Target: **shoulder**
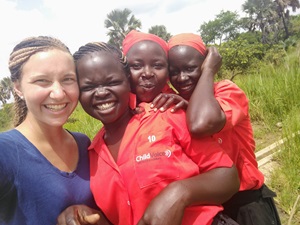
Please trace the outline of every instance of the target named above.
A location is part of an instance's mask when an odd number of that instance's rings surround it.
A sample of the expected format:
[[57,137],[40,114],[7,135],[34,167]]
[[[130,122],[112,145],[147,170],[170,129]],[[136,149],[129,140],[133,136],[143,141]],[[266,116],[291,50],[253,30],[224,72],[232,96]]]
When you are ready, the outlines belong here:
[[80,147],[80,145],[85,145],[83,146],[89,145],[91,141],[90,142],[90,138],[86,135],[82,133],[78,132],[70,132],[69,130],[70,133],[74,138]]
[[215,89],[226,88],[226,87],[229,88],[240,89],[240,88],[237,84],[230,80],[226,79],[222,80],[218,82],[215,82]]
[[12,145],[16,145],[17,143],[22,141],[22,136],[17,130],[13,129],[11,130],[10,130],[3,132],[0,133],[0,146],[4,146],[3,147]]

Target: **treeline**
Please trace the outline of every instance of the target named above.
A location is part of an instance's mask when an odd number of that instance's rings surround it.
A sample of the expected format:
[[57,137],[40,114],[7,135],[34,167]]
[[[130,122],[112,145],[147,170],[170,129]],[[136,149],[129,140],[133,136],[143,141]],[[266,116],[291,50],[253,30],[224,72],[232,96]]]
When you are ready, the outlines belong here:
[[[248,75],[260,68],[262,64],[269,63],[279,65],[291,46],[295,46],[300,38],[300,15],[291,15],[290,11],[295,12],[300,8],[299,0],[246,0],[242,6],[244,17],[240,17],[237,12],[226,11],[222,11],[212,20],[199,25],[199,30],[190,32],[199,33],[207,45],[214,45],[218,47],[219,51],[223,58],[223,65],[218,75],[219,79],[227,78],[233,80],[236,75]],[[140,30],[142,26],[141,20],[135,17],[130,9],[125,8],[124,10],[115,9],[110,12],[104,22],[104,27],[108,30],[107,34],[109,38],[108,42],[120,47],[123,40],[127,33],[134,29]],[[7,75],[0,83],[0,105],[5,105],[12,96],[12,84]],[[159,36],[168,41],[172,34],[168,32],[164,25],[155,25],[149,28],[148,32]]]

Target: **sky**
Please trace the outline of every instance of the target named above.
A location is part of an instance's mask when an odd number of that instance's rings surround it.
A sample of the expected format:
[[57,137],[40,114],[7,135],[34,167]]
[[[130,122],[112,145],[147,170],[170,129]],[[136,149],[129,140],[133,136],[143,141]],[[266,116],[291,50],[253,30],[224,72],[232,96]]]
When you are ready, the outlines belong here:
[[215,16],[223,10],[235,11],[242,16],[242,4],[247,0],[232,0],[228,1],[222,0],[110,0],[106,1],[96,0],[0,0],[0,80],[10,75],[8,68],[8,62],[9,56],[15,45],[25,38],[32,36],[47,35],[55,37],[64,42],[70,49],[73,54],[79,47],[91,41],[108,41],[107,32],[109,31],[104,27],[104,22],[110,12],[116,9],[122,10],[128,8],[136,18],[140,20],[142,24],[141,31],[147,32],[151,26],[160,25],[164,25],[169,33],[172,35],[185,32],[198,33],[201,24],[215,19]]

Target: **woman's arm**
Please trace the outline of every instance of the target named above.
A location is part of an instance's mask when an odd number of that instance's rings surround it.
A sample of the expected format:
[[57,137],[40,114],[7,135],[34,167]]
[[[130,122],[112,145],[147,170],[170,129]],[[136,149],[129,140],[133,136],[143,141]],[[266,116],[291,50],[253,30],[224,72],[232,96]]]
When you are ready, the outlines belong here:
[[189,101],[188,107],[186,112],[187,114],[187,122],[190,132],[193,137],[202,137],[211,135],[220,131],[224,126],[226,122],[226,117],[214,95],[214,76],[220,68],[222,61],[222,59],[215,47],[210,47],[208,53],[204,62],[202,66],[202,73],[200,77],[196,87]]
[[164,189],[151,201],[138,225],[154,224],[159,225],[180,225],[182,220],[185,208],[194,205],[220,205],[226,201],[239,190],[239,180],[237,171],[234,165],[230,168],[217,168],[193,177],[182,180],[176,181],[170,184]]

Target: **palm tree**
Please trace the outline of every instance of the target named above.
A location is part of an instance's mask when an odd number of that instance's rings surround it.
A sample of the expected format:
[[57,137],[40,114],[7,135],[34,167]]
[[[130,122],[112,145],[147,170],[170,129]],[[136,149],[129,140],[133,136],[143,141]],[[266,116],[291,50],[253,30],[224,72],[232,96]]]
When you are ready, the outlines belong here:
[[122,42],[126,35],[132,30],[136,29],[141,28],[141,24],[140,20],[136,19],[134,15],[131,15],[132,11],[126,8],[124,10],[120,10],[116,9],[111,11],[107,16],[107,19],[104,21],[105,27],[109,29],[109,32],[106,34],[110,37],[108,43],[112,44],[120,48],[122,46]]
[[[248,25],[249,28],[250,26],[253,31],[254,31],[254,27],[262,32],[262,43],[267,43],[271,41],[273,41],[277,38],[278,28],[279,30],[278,21],[278,16],[275,3],[271,0],[248,0],[241,6],[243,7],[243,11],[247,13],[248,14],[250,19],[248,21],[253,25]],[[273,36],[273,40],[272,40],[269,38]]]
[[288,38],[289,36],[288,26],[287,24],[289,20],[289,10],[286,8],[291,7],[293,12],[300,8],[300,4],[299,0],[275,0],[276,3],[278,7],[278,13],[279,17],[283,20],[282,21],[285,31],[285,38]]
[[0,83],[0,100],[2,104],[2,105],[6,104],[7,100],[9,100],[10,99],[13,92],[13,84],[10,78],[8,77],[6,77],[2,79]]
[[160,37],[166,41],[168,41],[172,35],[169,33],[167,31],[166,27],[163,25],[155,25],[157,26],[153,26],[149,28],[148,33],[154,34]]

